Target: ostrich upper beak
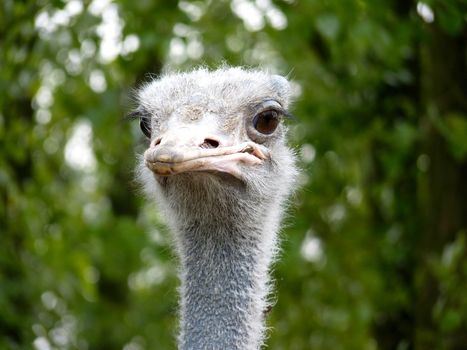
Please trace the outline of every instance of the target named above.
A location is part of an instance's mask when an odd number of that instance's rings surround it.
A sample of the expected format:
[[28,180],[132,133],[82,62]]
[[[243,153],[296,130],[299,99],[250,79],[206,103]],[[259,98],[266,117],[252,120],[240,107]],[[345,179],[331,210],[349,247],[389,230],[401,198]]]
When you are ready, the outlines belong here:
[[240,179],[242,178],[240,164],[249,165],[255,165],[260,164],[269,157],[269,153],[265,147],[252,142],[246,142],[235,145],[222,146],[222,142],[215,141],[215,146],[209,145],[212,148],[204,148],[205,142],[201,143],[197,145],[196,139],[201,139],[192,133],[178,133],[172,137],[163,136],[153,141],[144,154],[145,165],[156,174],[163,176],[168,176],[186,172],[201,171],[212,171],[226,173]]

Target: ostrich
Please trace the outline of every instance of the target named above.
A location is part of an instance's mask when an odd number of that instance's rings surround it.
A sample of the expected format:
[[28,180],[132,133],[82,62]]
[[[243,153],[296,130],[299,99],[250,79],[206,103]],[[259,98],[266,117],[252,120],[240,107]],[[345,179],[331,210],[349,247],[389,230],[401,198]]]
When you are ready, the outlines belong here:
[[177,347],[182,350],[236,349],[249,350],[259,349],[263,343],[265,330],[264,321],[270,287],[269,267],[277,251],[277,234],[286,201],[292,190],[297,174],[294,154],[286,144],[286,128],[281,121],[286,117],[290,98],[290,83],[283,77],[256,70],[224,67],[214,71],[204,69],[164,76],[143,86],[137,93],[138,107],[132,115],[139,118],[142,131],[151,141],[140,162],[139,177],[149,197],[156,199],[173,234],[176,251],[180,261],[180,328]]

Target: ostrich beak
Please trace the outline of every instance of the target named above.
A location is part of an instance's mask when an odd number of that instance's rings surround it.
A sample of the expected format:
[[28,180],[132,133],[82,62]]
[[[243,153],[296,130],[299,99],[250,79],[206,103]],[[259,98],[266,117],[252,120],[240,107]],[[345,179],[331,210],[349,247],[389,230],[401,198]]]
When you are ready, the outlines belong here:
[[239,179],[243,178],[239,164],[250,165],[250,166],[260,164],[269,157],[269,153],[265,147],[251,142],[246,142],[233,146],[210,148],[191,147],[182,145],[174,145],[173,143],[163,144],[157,144],[157,142],[152,142],[150,147],[144,152],[144,158],[146,166],[156,174],[163,176],[168,176],[186,172],[203,171],[210,171],[226,173],[230,174]]

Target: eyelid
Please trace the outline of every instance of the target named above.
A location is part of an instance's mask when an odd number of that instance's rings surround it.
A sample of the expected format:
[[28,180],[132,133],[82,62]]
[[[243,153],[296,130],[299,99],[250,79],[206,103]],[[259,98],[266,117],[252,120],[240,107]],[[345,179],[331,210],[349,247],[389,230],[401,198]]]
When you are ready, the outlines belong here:
[[254,109],[255,109],[254,115],[270,110],[274,110],[278,113],[280,118],[296,120],[296,117],[286,110],[277,100],[271,99],[267,99],[256,105]]
[[281,111],[283,108],[281,104],[277,101],[272,99],[267,99],[269,100],[265,100],[260,103],[256,105],[256,110],[258,111],[272,109]]
[[129,113],[124,117],[127,119],[151,119],[151,115],[148,111],[139,109],[137,109]]
[[271,103],[264,103],[264,102],[258,105],[257,104],[256,110],[254,114],[255,117],[260,114],[270,111],[275,111],[278,115],[277,114],[278,119],[283,119],[285,116],[286,118],[290,116],[288,112],[276,101],[270,100],[272,101],[265,101],[268,102],[273,102]]

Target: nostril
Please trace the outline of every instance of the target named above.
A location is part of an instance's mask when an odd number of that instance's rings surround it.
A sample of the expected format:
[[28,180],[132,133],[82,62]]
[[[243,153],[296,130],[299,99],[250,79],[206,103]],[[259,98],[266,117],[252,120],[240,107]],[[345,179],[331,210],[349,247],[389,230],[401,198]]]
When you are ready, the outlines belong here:
[[205,139],[205,143],[209,144],[212,148],[217,148],[219,146],[219,142],[215,140],[211,139]]
[[162,138],[158,137],[160,138],[155,139],[152,143],[152,147],[155,147],[161,143]]
[[219,142],[215,140],[207,138],[206,138],[202,144],[199,146],[202,148],[217,148],[219,146]]

